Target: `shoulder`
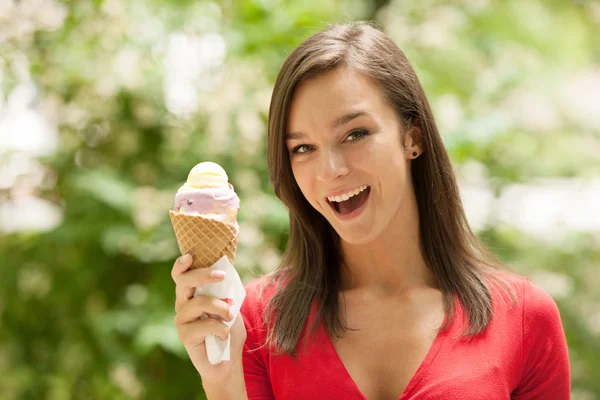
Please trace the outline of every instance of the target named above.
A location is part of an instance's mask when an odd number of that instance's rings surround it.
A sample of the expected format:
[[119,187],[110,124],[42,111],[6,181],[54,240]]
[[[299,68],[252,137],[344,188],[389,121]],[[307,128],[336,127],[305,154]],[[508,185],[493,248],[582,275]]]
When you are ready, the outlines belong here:
[[246,297],[241,307],[241,311],[246,322],[254,326],[262,324],[264,321],[265,311],[270,301],[281,285],[281,279],[277,279],[275,275],[271,274],[267,274],[267,275],[254,279],[245,284]]
[[[540,322],[554,319],[558,314],[558,308],[556,302],[546,290],[534,283],[527,277],[512,273],[502,273],[497,275],[506,282],[513,288],[517,298],[517,302],[524,316],[530,319],[534,319]],[[494,284],[494,292],[498,295],[499,290],[498,284]]]
[[562,334],[563,329],[559,310],[556,302],[548,292],[539,286],[527,279],[523,283],[523,312],[524,334],[526,338],[528,334],[536,333],[540,335],[545,335]]
[[[509,315],[521,321],[520,328],[524,346],[533,345],[542,345],[545,339],[564,336],[560,313],[557,304],[551,295],[544,289],[526,277],[511,272],[494,274],[505,282],[514,295],[514,304]],[[499,310],[502,304],[509,304],[508,291],[496,280],[492,280],[490,286],[493,298],[496,303],[495,308]]]
[[518,305],[522,310],[524,315],[531,317],[546,318],[557,312],[558,308],[553,298],[546,290],[534,283],[527,277],[512,272],[500,271],[492,275],[497,279],[487,279],[493,297],[500,297],[505,298],[506,291],[502,284],[498,283],[501,281],[505,282],[515,295]]
[[486,280],[493,302],[494,316],[498,322],[504,318],[507,324],[516,328],[517,322],[522,335],[531,335],[535,331],[541,334],[548,329],[562,329],[559,312],[556,302],[546,290],[531,281],[528,277],[517,274],[511,271],[498,271],[491,274],[486,275]]
[[259,307],[267,302],[272,298],[281,284],[281,279],[278,279],[274,274],[268,274],[252,280],[245,284],[244,287],[246,291],[246,300],[250,306]]

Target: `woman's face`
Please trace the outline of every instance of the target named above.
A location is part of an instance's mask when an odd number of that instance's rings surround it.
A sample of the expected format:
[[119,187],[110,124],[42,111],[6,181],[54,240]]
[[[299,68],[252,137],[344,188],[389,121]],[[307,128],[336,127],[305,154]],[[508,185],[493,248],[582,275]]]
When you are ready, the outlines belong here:
[[326,218],[342,239],[351,244],[362,244],[370,242],[384,232],[388,225],[401,220],[399,211],[406,197],[414,194],[410,173],[410,159],[413,151],[422,152],[413,140],[412,135],[406,135],[404,147],[402,143],[401,123],[395,111],[385,100],[382,92],[374,82],[357,72],[345,67],[341,67],[301,83],[294,92],[290,108],[286,139],[293,174],[300,189],[309,203]]

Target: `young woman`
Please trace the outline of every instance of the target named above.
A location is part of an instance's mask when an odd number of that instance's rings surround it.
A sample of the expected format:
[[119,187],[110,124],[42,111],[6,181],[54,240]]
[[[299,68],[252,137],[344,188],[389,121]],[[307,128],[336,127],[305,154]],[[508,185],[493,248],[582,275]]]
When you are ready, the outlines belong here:
[[[557,306],[548,293],[505,268],[483,248],[467,223],[451,164],[436,127],[429,103],[414,71],[400,49],[383,32],[363,21],[331,26],[309,38],[287,57],[276,81],[269,114],[268,165],[275,192],[290,211],[290,237],[284,259],[276,272],[249,284],[241,315],[228,333],[226,326],[215,319],[197,320],[205,311],[227,319],[228,306],[219,300],[201,296],[191,299],[194,287],[212,281],[206,270],[187,271],[189,260],[175,263],[172,276],[177,284],[176,325],[210,399],[389,399],[525,399],[564,400],[570,397],[570,374],[567,347]],[[213,366],[208,364],[202,341],[209,333],[232,337],[232,361]]]

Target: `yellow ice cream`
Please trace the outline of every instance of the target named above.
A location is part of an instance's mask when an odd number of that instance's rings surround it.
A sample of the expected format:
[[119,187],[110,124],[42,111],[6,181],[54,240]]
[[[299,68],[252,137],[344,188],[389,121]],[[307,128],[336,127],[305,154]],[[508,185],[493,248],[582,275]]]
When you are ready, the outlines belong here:
[[206,188],[224,188],[228,187],[228,177],[224,169],[219,165],[213,162],[202,162],[193,167],[188,176],[187,181],[184,185],[185,188],[203,189]]

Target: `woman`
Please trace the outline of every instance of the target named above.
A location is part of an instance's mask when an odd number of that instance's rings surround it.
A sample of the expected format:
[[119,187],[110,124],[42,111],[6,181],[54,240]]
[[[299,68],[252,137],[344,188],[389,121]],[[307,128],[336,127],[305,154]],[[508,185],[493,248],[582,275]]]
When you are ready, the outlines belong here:
[[503,267],[483,248],[467,224],[449,158],[438,133],[428,101],[412,67],[398,47],[379,30],[362,21],[328,27],[303,42],[286,60],[275,83],[269,117],[268,165],[275,192],[290,211],[290,239],[282,263],[274,273],[249,284],[241,313],[246,327],[238,319],[232,328],[232,361],[214,366],[208,365],[202,342],[207,334],[214,333],[224,337],[229,333],[222,322],[196,319],[205,312],[227,317],[228,306],[220,300],[200,297],[190,300],[194,287],[209,282],[208,271],[186,271],[190,260],[176,263],[172,273],[177,285],[176,321],[181,338],[201,376],[208,398],[298,399],[569,399],[570,377],[567,347],[557,306],[546,292]]

